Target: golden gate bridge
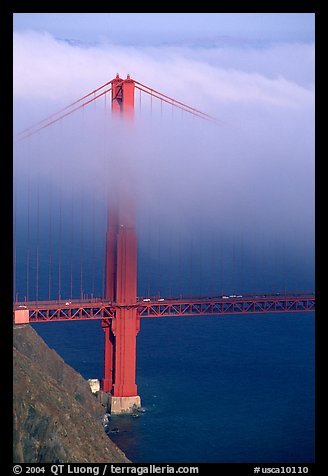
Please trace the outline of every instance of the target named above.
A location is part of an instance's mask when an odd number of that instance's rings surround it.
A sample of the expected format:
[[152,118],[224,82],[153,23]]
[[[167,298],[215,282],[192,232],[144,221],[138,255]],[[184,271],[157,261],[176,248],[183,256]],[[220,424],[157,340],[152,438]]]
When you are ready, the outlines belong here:
[[[47,300],[39,299],[39,270],[40,266],[39,247],[38,240],[36,244],[34,269],[36,278],[35,299],[29,300],[31,254],[29,250],[26,259],[26,293],[23,300],[19,299],[17,289],[16,237],[14,232],[14,301],[13,312],[14,324],[19,325],[41,322],[50,322],[92,320],[100,320],[104,333],[104,374],[101,385],[103,391],[111,394],[111,413],[130,412],[141,405],[136,382],[136,340],[140,327],[140,318],[153,318],[216,315],[314,312],[315,306],[315,294],[310,292],[275,292],[198,296],[187,297],[183,296],[138,296],[138,280],[137,276],[138,246],[136,227],[136,196],[133,185],[124,175],[124,161],[111,176],[107,218],[105,259],[102,296],[96,296],[93,291],[90,296],[84,295],[82,287],[82,263],[80,268],[81,290],[80,298],[73,299],[72,287],[73,277],[71,268],[70,291],[63,299],[60,282],[62,277],[61,262],[58,267],[58,299],[51,299],[51,255],[50,260],[48,281],[49,291]],[[161,113],[164,106],[168,105],[201,120],[216,123],[221,123],[217,119],[201,111],[132,79],[129,74],[124,80],[117,74],[115,78],[76,100],[16,135],[16,142],[22,142],[59,122],[80,110],[111,93],[111,110],[114,118],[123,119],[126,124],[132,124],[136,107],[136,91],[139,91],[139,107],[142,95],[149,96],[151,109],[155,101],[159,102]],[[62,219],[60,211],[59,247],[62,241]],[[39,234],[40,220],[37,214],[37,221],[33,226]],[[33,224],[28,223],[29,234]],[[61,261],[61,252],[59,248],[58,255]],[[54,222],[50,221],[51,228]]]

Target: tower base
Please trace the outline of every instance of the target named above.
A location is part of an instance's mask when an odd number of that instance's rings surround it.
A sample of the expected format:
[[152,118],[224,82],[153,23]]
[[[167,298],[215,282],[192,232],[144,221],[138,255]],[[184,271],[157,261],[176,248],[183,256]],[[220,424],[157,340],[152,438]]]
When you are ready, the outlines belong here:
[[133,413],[139,409],[141,408],[141,401],[140,396],[120,397],[115,396],[111,396],[111,400],[110,407],[111,405],[110,413],[113,414],[129,414]]

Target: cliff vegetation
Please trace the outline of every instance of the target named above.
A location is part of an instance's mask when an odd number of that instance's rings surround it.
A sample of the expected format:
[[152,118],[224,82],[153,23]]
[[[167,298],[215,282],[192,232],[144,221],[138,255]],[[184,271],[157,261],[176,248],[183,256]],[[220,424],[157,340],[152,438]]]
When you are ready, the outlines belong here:
[[54,350],[50,349],[42,339],[30,325],[14,326],[13,338],[13,462],[18,463],[99,463],[103,462],[124,463],[130,462],[122,451],[113,443],[105,433],[102,423],[105,410],[92,394],[88,383],[81,375],[68,365],[64,361]]

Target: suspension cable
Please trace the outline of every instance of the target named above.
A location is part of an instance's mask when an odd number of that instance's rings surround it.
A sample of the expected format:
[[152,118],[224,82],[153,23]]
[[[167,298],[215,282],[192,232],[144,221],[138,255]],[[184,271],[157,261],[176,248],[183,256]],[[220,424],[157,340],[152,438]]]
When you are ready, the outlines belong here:
[[[134,80],[135,85],[136,88],[140,89],[144,92],[163,101],[173,105],[173,106],[178,107],[186,111],[195,115],[211,121],[220,122],[214,117],[201,111],[173,98],[143,84],[139,82]],[[140,86],[147,89],[142,89],[138,86]]]
[[[108,85],[112,84],[112,80],[105,83],[101,86],[86,94],[62,108],[48,116],[42,120],[16,134],[15,138],[15,142],[23,140],[39,131],[52,125],[94,101],[105,95],[109,92],[113,90],[112,86],[99,94],[95,94]],[[161,101],[161,109],[163,101],[186,112],[193,114],[193,115],[209,121],[219,122],[224,123],[214,117],[175,99],[137,81],[133,80],[135,87],[141,91],[151,95],[151,108],[153,96]],[[94,96],[81,104],[78,104],[90,97],[90,96]],[[115,86],[123,85],[123,80]]]
[[[32,128],[37,126],[49,120],[68,109],[72,107],[93,94],[93,95],[100,90],[107,86],[112,82],[110,81],[99,87],[87,94],[78,99],[59,110],[53,113],[37,123],[35,125],[25,129],[18,134],[22,134],[26,132]],[[95,95],[93,99],[94,101],[95,97]]]
[[[153,90],[150,92],[144,89],[137,86],[135,86],[135,87],[143,92],[149,94],[153,99],[153,97],[158,99],[164,102],[182,110],[191,114],[198,117],[211,122],[222,122],[213,117],[201,112],[194,108],[192,108],[171,98],[165,99],[168,96],[162,95],[157,95],[155,91]],[[162,97],[160,96],[164,96],[164,98]]]
[[[98,95],[76,107],[70,111],[60,115],[60,116],[43,124],[47,119],[45,119],[17,134],[15,142],[18,142],[27,138],[41,130],[46,128],[54,124],[64,118],[72,114],[78,110],[95,101],[112,90],[112,88],[109,88]],[[56,116],[60,111],[47,117],[50,118]],[[78,100],[71,104],[75,104],[81,100]],[[61,111],[63,111],[70,107],[68,106]],[[89,96],[94,93],[90,93],[86,96]]]

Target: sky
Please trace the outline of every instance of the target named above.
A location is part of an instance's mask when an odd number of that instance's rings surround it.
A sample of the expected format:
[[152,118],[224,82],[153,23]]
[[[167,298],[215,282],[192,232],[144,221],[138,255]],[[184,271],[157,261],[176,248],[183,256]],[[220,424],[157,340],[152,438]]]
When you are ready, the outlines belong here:
[[[245,241],[254,239],[254,228],[265,239],[291,249],[294,260],[303,260],[301,246],[294,241],[300,238],[310,257],[314,242],[314,65],[315,55],[314,32],[314,14],[294,13],[211,13],[181,13],[177,14],[137,13],[46,14],[16,13],[14,17],[13,52],[14,132],[20,131],[115,77],[118,71],[123,78],[128,74],[136,80],[217,118],[220,122],[215,127],[187,117],[181,121],[167,109],[159,123],[159,109],[151,116],[148,102],[143,102],[143,112],[132,133],[123,126],[120,130],[107,116],[102,102],[97,111],[89,108],[89,118],[83,111],[65,122],[65,128],[42,132],[27,145],[17,147],[16,153],[17,177],[38,174],[46,182],[60,188],[67,194],[73,176],[79,183],[102,184],[101,190],[106,187],[111,173],[117,166],[114,157],[124,156],[124,164],[135,184],[139,202],[147,208],[150,216],[159,215],[163,225],[175,226],[187,236],[196,224],[205,225],[216,234],[224,222],[224,233],[241,233]],[[59,170],[66,170],[59,179]]]
[[[190,82],[203,80],[202,75],[220,74],[225,90],[221,97],[227,101],[234,100],[238,87],[238,80],[250,79],[256,89],[260,88],[259,94],[272,87],[279,86],[278,81],[291,81],[294,86],[304,86],[313,90],[314,74],[314,14],[308,13],[209,13],[83,13],[15,13],[13,17],[14,35],[14,96],[34,94],[39,98],[44,94],[50,99],[58,94],[66,92],[68,97],[75,91],[96,84],[91,81],[106,80],[115,74],[115,68],[123,68],[121,75],[128,73],[143,82],[154,81],[165,88],[173,79],[178,93],[183,87],[187,90],[186,73]],[[46,83],[52,87],[45,90],[42,86]],[[230,91],[226,90],[227,83],[231,84]],[[289,94],[287,83],[283,89]],[[83,81],[77,82],[83,72]],[[61,87],[64,91],[56,91]]]
[[204,40],[218,41],[222,40],[231,41],[291,41],[312,42],[314,35],[314,14],[294,13],[227,13],[223,14],[217,13],[95,13],[88,14],[82,13],[26,13],[16,13],[14,17],[14,30],[19,31],[28,29],[41,32],[46,30],[56,37],[70,39],[77,41],[96,43],[105,39],[109,41],[121,44],[156,45],[190,41],[195,42]]

